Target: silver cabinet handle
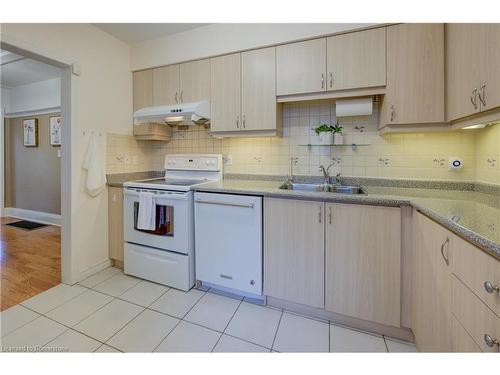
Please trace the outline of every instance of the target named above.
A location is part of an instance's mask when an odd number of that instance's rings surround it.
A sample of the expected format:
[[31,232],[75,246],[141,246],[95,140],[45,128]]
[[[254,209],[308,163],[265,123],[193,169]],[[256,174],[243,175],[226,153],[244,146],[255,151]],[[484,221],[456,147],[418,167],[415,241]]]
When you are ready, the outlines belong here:
[[449,242],[450,241],[448,237],[447,237],[445,241],[442,244],[440,249],[441,253],[442,256],[445,261],[445,262],[448,267],[449,263],[449,259],[447,255],[446,257],[444,253],[444,248]]
[[329,224],[332,224],[332,208],[333,207],[329,206],[329,215],[328,213]]
[[481,103],[485,108],[486,106],[485,94],[486,82],[484,82],[481,86],[481,87],[478,92],[478,96]]
[[391,111],[390,120],[391,122],[394,121],[395,117],[395,110],[394,105],[391,105]]
[[178,92],[176,92],[175,95],[175,102],[178,103],[179,102],[178,99]]
[[250,208],[254,208],[254,204],[253,203],[245,204],[240,203],[224,202],[213,201],[203,200],[195,200],[195,203],[201,204],[214,205],[228,206],[233,207]]
[[180,96],[180,102],[183,103],[183,91],[181,91]]
[[322,222],[322,215],[323,217],[322,209],[322,205],[319,206],[318,222],[321,224]]
[[239,130],[239,116],[237,116],[236,119],[236,125]]
[[486,344],[488,347],[492,347],[496,345],[499,346],[500,346],[500,343],[498,339],[494,339],[488,334],[484,334],[484,340]]
[[321,74],[321,88],[324,88],[324,74]]
[[246,128],[246,119],[245,115],[243,115],[242,122],[243,129],[244,128]]
[[331,89],[333,86],[333,75],[331,71],[329,75],[330,76],[329,83]]
[[471,94],[470,100],[476,110],[478,108],[477,105],[477,92],[479,91],[475,87]]
[[489,281],[485,281],[484,283],[484,287],[487,292],[489,293],[493,293],[495,292],[500,293],[500,288],[498,285],[494,285]]

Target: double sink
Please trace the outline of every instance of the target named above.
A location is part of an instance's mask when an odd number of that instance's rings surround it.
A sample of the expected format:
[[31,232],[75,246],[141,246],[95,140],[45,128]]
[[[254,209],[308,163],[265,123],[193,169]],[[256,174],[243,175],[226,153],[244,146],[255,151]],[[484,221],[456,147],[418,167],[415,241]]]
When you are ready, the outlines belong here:
[[360,186],[348,185],[335,184],[331,184],[303,183],[298,183],[286,182],[280,186],[279,189],[284,190],[296,190],[301,191],[322,192],[326,192],[346,194],[366,194]]

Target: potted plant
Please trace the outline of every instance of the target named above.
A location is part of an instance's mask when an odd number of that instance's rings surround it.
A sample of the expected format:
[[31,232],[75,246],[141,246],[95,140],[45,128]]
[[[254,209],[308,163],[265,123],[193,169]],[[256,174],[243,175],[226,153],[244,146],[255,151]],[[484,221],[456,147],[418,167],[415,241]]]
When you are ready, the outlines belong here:
[[313,129],[318,136],[318,140],[319,144],[323,145],[327,145],[332,144],[333,140],[333,127],[327,124],[323,124]]
[[343,125],[342,127],[338,121],[337,120],[336,124],[331,127],[333,132],[333,144],[336,145],[342,145],[344,142],[342,131],[343,131]]

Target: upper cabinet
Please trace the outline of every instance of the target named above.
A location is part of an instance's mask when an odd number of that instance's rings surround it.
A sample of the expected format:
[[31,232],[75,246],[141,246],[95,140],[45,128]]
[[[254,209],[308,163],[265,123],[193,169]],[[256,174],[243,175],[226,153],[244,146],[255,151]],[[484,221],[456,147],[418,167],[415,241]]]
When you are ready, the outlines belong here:
[[211,133],[221,136],[281,135],[282,122],[276,117],[279,113],[276,102],[276,51],[273,47],[218,57],[211,59]]
[[446,24],[446,63],[447,69],[446,82],[447,98],[446,102],[447,108],[447,120],[451,122],[489,110],[500,107],[500,24]]
[[318,39],[277,46],[276,51],[277,57],[276,61],[277,67],[277,95],[301,94],[315,92],[326,91],[326,38]]
[[380,122],[380,128],[387,126],[402,125],[443,124],[445,120],[444,111],[444,24],[401,24],[387,27],[387,78],[386,93],[382,102]]
[[210,101],[210,64],[209,59],[204,59],[181,64],[180,65],[180,79],[179,96],[180,102],[185,102]]
[[133,111],[146,107],[153,105],[153,77],[152,70],[145,70],[141,71],[133,72]]
[[172,65],[153,69],[153,102],[154,106],[175,104],[180,102],[179,83],[180,76],[179,75],[179,65]]
[[378,28],[369,30],[338,35],[327,38],[327,90],[342,90],[374,87],[386,85],[386,28]]

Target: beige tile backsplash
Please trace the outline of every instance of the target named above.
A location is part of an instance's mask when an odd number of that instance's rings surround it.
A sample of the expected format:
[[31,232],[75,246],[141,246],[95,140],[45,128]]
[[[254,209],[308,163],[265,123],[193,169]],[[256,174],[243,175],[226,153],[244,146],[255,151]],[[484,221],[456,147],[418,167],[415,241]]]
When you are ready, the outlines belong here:
[[[224,165],[226,173],[275,174],[288,174],[290,156],[299,158],[293,173],[304,175],[320,175],[319,166],[334,163],[333,172],[348,176],[360,176],[451,180],[476,180],[493,183],[500,183],[499,153],[500,137],[500,124],[482,130],[429,133],[396,134],[381,136],[377,132],[378,116],[378,105],[374,106],[374,115],[340,119],[340,123],[344,126],[344,144],[367,144],[367,146],[349,147],[308,147],[304,145],[317,143],[317,137],[311,128],[324,123],[332,124],[336,121],[334,103],[326,101],[285,104],[283,109],[284,133],[283,137],[232,138],[218,139],[210,136],[207,130],[197,126],[184,130],[174,129],[171,142],[136,141],[132,135],[107,134],[107,173],[131,172],[149,170],[162,170],[165,155],[169,153],[221,153],[233,163]],[[461,157],[465,167],[457,171],[448,171],[448,157]]]

